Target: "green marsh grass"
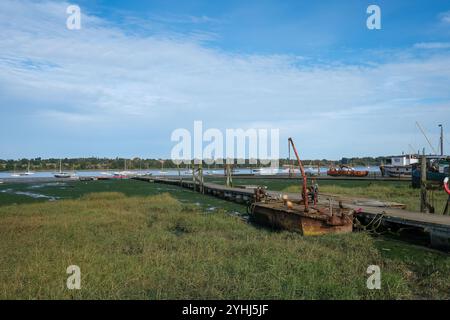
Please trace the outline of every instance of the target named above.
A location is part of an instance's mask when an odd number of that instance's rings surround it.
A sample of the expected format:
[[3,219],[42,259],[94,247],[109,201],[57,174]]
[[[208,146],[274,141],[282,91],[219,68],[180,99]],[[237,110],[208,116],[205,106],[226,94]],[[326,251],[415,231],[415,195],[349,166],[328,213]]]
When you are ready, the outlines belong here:
[[[305,237],[289,232],[275,232],[249,224],[218,209],[207,213],[195,205],[181,202],[168,193],[153,195],[132,196],[116,192],[85,194],[72,200],[0,206],[0,299],[379,299],[450,298],[450,260],[447,255],[403,244],[376,239],[364,233],[356,233],[318,237]],[[380,265],[382,272],[382,290],[370,290],[366,288],[367,268],[371,264]],[[81,267],[81,290],[66,289],[66,267],[73,264]]]

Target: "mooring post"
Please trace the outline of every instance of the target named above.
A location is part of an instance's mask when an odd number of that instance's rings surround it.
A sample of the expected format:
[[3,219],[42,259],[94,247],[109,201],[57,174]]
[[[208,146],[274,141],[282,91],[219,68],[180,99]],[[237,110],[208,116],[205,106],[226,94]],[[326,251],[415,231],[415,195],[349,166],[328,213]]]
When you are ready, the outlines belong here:
[[195,171],[195,159],[192,164],[192,175],[193,187],[193,191],[197,190],[196,189]]
[[225,170],[226,174],[226,186],[228,187],[232,187],[232,176],[231,172],[232,174],[231,166],[230,164],[226,164]]
[[421,159],[421,194],[420,199],[421,203],[420,208],[421,212],[428,213],[427,198],[426,175],[426,159],[425,152],[423,149],[423,153]]
[[202,162],[200,162],[199,167],[198,173],[199,179],[199,191],[202,193],[204,193],[204,189],[203,184],[204,183],[203,176],[203,171]]

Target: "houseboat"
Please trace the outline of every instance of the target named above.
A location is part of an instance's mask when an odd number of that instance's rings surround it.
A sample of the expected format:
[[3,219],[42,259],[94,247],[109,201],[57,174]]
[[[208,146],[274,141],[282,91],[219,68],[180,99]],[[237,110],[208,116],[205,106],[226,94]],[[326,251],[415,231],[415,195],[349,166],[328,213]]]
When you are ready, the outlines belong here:
[[420,161],[416,155],[401,155],[399,156],[393,156],[387,159],[386,158],[386,163],[380,166],[380,170],[383,176],[398,177],[411,177],[412,173],[413,165],[418,163]]

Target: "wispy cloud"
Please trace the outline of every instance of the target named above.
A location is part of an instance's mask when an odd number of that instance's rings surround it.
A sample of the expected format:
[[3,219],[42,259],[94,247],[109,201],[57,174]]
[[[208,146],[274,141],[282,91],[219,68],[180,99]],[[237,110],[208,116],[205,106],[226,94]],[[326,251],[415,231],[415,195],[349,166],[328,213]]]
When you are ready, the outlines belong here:
[[[308,157],[338,157],[350,152],[364,154],[397,153],[402,144],[409,143],[394,135],[406,124],[422,118],[430,122],[447,118],[450,111],[450,54],[435,54],[419,58],[397,59],[361,65],[309,62],[290,55],[237,54],[207,47],[193,37],[174,33],[130,34],[117,25],[83,11],[82,30],[66,30],[65,25],[67,3],[15,1],[6,0],[0,3],[0,111],[6,122],[13,123],[16,130],[35,130],[27,140],[34,139],[37,147],[42,140],[56,135],[76,144],[95,144],[100,155],[111,155],[111,141],[117,141],[117,148],[125,148],[125,152],[136,154],[144,148],[147,155],[168,156],[170,149],[170,131],[178,127],[190,127],[195,119],[204,120],[205,126],[222,128],[247,127],[255,123],[267,123],[282,129],[282,134],[302,137],[302,144]],[[13,150],[12,145],[20,146],[20,140],[8,139],[0,143],[4,150]],[[418,43],[417,49],[446,47],[446,43]],[[391,139],[380,144],[380,131],[393,131]],[[199,17],[200,21],[187,17],[195,23],[209,22],[209,17]],[[319,147],[330,143],[330,138],[334,139],[332,148]],[[6,134],[13,124],[2,127]],[[73,133],[76,128],[83,131],[83,135]],[[147,144],[138,144],[145,137]],[[439,101],[439,107],[431,101]]]
[[440,21],[446,24],[450,24],[450,11],[446,11],[448,12],[444,12],[439,15]]
[[414,45],[415,48],[424,49],[445,49],[450,48],[450,42],[422,42]]

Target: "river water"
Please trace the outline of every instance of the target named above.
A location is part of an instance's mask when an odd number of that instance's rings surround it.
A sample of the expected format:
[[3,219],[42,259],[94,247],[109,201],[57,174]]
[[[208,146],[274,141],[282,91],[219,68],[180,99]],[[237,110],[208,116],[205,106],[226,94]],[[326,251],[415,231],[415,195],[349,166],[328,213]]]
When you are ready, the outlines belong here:
[[[19,179],[42,178],[49,178],[53,177],[54,172],[50,171],[38,171],[31,175],[19,176],[14,176],[14,172],[0,172],[0,179],[4,179],[8,178]],[[129,174],[134,174],[139,175],[150,174],[159,176],[163,175],[172,176],[176,176],[179,174],[177,169],[168,169],[163,171],[159,170],[131,170],[126,172]],[[76,175],[80,177],[97,176],[105,176],[112,175],[116,172],[121,172],[121,170],[105,171],[84,170],[75,172]],[[260,173],[261,175],[268,174],[266,175],[279,174],[287,174],[289,170],[282,168],[263,168]],[[224,169],[216,169],[212,170],[204,169],[204,175],[220,174],[219,175],[224,173]],[[241,169],[235,169],[233,174],[251,174],[254,172],[249,168],[245,168]],[[367,170],[370,172],[380,172],[378,166],[374,166],[372,167],[355,167],[356,170]],[[183,175],[188,175],[192,174],[192,171],[181,168],[180,173]],[[307,168],[304,170],[308,173],[317,173],[317,168]],[[321,174],[325,175],[328,168],[326,167],[321,167],[320,170]]]

